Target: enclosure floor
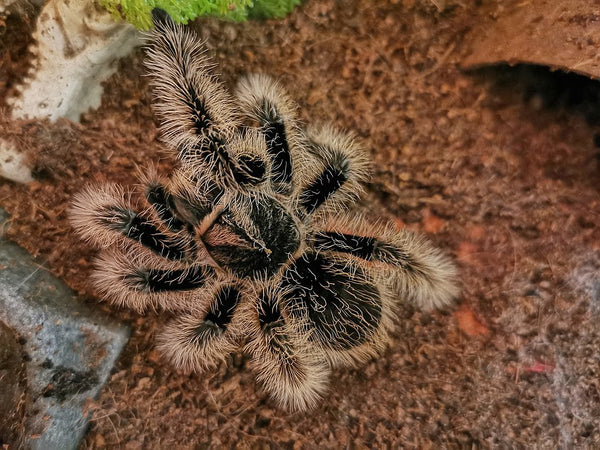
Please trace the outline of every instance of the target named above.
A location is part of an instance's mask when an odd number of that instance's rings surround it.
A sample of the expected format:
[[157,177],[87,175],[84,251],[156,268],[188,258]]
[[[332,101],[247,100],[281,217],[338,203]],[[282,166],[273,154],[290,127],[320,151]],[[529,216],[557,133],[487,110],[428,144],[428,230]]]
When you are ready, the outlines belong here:
[[[135,185],[137,168],[153,164],[166,174],[174,159],[160,149],[141,49],[120,63],[120,71],[106,83],[101,109],[85,114],[81,123],[0,120],[1,134],[27,151],[38,181],[23,186],[0,180],[0,205],[13,216],[8,235],[92,303],[117,319],[131,323],[133,335],[106,388],[90,406],[92,425],[81,448],[172,448],[220,446],[305,448],[380,447],[384,444],[424,448],[463,447],[564,448],[600,446],[600,179],[594,135],[600,128],[577,108],[545,107],[544,93],[528,97],[528,77],[499,84],[499,71],[463,73],[458,68],[464,36],[477,18],[476,1],[308,1],[285,20],[234,24],[202,19],[194,25],[208,46],[229,86],[245,72],[263,72],[277,77],[299,103],[303,120],[310,124],[328,122],[357,133],[375,161],[375,174],[359,209],[426,234],[458,262],[462,289],[458,304],[445,311],[424,314],[408,305],[402,308],[392,344],[382,356],[355,370],[337,370],[322,405],[308,414],[285,415],[259,390],[242,354],[234,356],[229,365],[207,375],[182,375],[165,363],[153,348],[153,335],[169,319],[164,313],[140,315],[98,303],[88,280],[94,253],[73,235],[66,217],[71,197],[87,183],[112,182]],[[31,23],[13,18],[8,21],[1,56],[5,70],[0,81],[0,107],[26,69],[25,46]]]

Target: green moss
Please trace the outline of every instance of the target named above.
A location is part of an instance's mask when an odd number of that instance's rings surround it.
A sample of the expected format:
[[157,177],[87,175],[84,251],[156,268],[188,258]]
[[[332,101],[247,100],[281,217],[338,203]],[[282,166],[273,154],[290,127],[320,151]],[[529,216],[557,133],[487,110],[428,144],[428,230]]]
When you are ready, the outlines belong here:
[[293,10],[296,5],[300,4],[301,0],[255,0],[250,8],[249,7],[248,14],[249,18],[256,19],[283,18]]
[[302,0],[161,0],[99,0],[101,5],[106,8],[116,20],[124,20],[132,24],[139,29],[146,30],[151,27],[151,12],[153,8],[158,7],[165,10],[177,23],[185,23],[200,16],[215,16],[237,21],[241,21],[250,18],[256,19],[281,18],[288,14]]

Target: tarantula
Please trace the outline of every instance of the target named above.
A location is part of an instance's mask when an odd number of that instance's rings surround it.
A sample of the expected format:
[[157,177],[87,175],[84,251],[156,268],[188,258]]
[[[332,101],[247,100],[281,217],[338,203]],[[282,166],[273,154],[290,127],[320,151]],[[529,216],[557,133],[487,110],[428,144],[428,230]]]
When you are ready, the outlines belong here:
[[71,211],[71,220],[79,235],[103,250],[96,261],[93,282],[104,299],[140,312],[158,308],[177,315],[158,336],[158,349],[178,368],[188,371],[204,371],[215,367],[231,353],[242,349],[250,355],[250,364],[260,385],[286,410],[304,410],[314,407],[325,391],[332,368],[359,364],[381,353],[389,340],[400,300],[426,309],[448,305],[458,293],[453,263],[422,238],[406,230],[398,231],[391,225],[371,225],[362,217],[349,218],[346,208],[357,199],[369,174],[369,159],[354,136],[327,126],[302,129],[293,101],[277,82],[261,74],[243,77],[232,96],[215,76],[201,41],[187,29],[174,23],[165,12],[155,9],[146,65],[151,75],[163,141],[178,156],[178,166],[167,180],[151,169],[142,177],[146,207],[136,212],[131,192],[117,185],[90,186],[76,196]]

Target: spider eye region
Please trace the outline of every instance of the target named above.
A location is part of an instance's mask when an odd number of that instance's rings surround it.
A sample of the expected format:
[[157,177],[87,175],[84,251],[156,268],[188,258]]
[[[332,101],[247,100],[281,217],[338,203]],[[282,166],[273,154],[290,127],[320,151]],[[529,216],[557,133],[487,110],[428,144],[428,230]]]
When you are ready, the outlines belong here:
[[287,310],[292,314],[305,320],[311,332],[311,339],[324,347],[337,351],[351,349],[368,341],[378,328],[382,317],[382,306],[380,294],[376,286],[368,280],[364,272],[358,267],[350,268],[345,264],[315,253],[307,253],[286,270],[282,281],[285,292],[284,303]]
[[208,229],[202,238],[207,250],[218,265],[228,269],[241,278],[255,278],[262,275],[271,276],[283,265],[300,246],[300,233],[294,219],[278,201],[271,197],[264,195],[238,195],[230,208],[225,210]]

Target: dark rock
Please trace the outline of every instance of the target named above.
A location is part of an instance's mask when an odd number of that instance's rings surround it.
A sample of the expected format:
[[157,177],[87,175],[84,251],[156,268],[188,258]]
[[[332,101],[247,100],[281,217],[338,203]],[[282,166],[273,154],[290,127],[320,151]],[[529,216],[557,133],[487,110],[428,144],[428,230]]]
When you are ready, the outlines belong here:
[[[19,336],[25,363],[28,397],[32,400],[26,409],[27,420],[23,446],[34,449],[60,448],[65,449],[76,448],[85,432],[89,419],[83,408],[85,400],[95,397],[107,379],[118,356],[128,339],[129,331],[126,326],[114,322],[81,302],[66,285],[33,260],[29,254],[15,244],[5,240],[0,236],[0,319],[10,326]],[[0,213],[0,230],[6,217],[6,213]]]

